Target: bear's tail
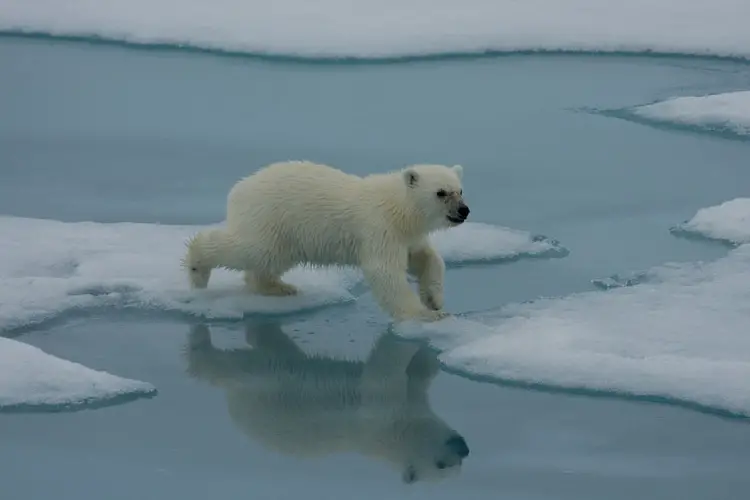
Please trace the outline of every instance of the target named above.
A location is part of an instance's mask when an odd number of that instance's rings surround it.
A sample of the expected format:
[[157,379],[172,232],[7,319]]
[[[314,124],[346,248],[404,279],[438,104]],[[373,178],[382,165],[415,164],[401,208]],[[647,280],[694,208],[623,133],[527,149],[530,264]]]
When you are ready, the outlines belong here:
[[206,288],[209,280],[212,269],[227,265],[222,260],[222,255],[226,252],[225,241],[226,240],[224,230],[220,229],[208,229],[197,233],[186,242],[186,253],[181,262],[182,267],[187,271],[192,288]]

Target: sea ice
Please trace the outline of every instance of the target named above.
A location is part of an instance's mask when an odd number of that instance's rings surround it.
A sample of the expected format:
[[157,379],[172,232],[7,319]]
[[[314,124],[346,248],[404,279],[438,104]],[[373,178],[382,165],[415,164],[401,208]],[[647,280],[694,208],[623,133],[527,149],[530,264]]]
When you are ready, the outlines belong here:
[[673,228],[672,232],[676,234],[684,234],[700,236],[709,239],[721,240],[734,244],[750,243],[750,198],[737,198],[715,206],[701,209],[689,220]]
[[435,246],[448,264],[463,264],[495,262],[520,258],[547,257],[562,257],[568,255],[568,250],[556,241],[549,238],[524,231],[481,223],[466,223],[446,231],[440,231],[433,234],[431,238]]
[[678,400],[750,416],[750,337],[747,326],[750,322],[750,243],[730,251],[729,255],[714,262],[664,265],[648,271],[649,279],[636,285],[613,288],[605,292],[594,291],[506,306],[496,313],[449,318],[437,323],[404,323],[396,328],[402,335],[426,338],[437,348],[442,350],[441,359],[446,365],[463,372],[500,379],[572,389],[584,389]]
[[[0,251],[0,332],[41,322],[71,311],[96,307],[130,308],[179,312],[208,318],[238,319],[247,314],[281,314],[302,311],[354,300],[351,290],[363,278],[357,269],[297,267],[288,272],[285,279],[299,287],[301,294],[294,297],[267,297],[244,293],[240,273],[215,269],[208,289],[191,291],[180,263],[188,237],[201,227],[130,223],[103,224],[90,222],[66,223],[57,221],[0,216],[0,231],[4,239]],[[449,265],[475,261],[494,261],[512,257],[550,252],[559,247],[556,243],[534,237],[529,233],[489,225],[468,223],[462,227],[449,230],[437,235],[437,247]]]
[[750,13],[750,2],[739,0],[690,1],[686,0],[564,0],[319,0],[312,2],[300,0],[110,0],[1,0],[0,5],[0,31],[93,37],[147,44],[167,44],[239,52],[307,57],[349,57],[366,58],[505,51],[559,50],[652,52],[749,57],[750,53],[750,31],[746,28]]
[[142,396],[154,393],[156,389],[149,383],[119,377],[50,355],[36,347],[0,336],[0,411],[19,408],[48,409],[63,407],[78,407],[90,404],[100,404],[117,398]]
[[739,91],[712,95],[677,97],[651,104],[638,106],[629,111],[637,117],[656,122],[693,126],[700,129],[725,132],[743,136],[750,135],[750,91]]

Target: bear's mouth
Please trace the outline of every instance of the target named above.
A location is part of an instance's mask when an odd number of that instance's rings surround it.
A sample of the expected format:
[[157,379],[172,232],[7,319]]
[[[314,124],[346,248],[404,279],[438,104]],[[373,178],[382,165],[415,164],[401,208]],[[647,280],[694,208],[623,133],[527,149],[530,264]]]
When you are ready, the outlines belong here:
[[458,225],[463,223],[467,219],[458,217],[450,216],[445,217],[452,223]]

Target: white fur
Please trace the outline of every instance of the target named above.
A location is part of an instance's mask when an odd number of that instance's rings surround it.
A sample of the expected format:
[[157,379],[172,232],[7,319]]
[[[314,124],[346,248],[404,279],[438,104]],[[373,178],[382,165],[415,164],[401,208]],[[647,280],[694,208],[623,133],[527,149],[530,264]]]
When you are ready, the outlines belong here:
[[354,452],[384,460],[395,467],[406,482],[440,478],[460,471],[462,460],[469,452],[467,447],[462,451],[448,440],[458,440],[466,446],[464,439],[433,412],[426,391],[440,368],[435,353],[425,347],[388,334],[379,337],[365,362],[306,355],[283,331],[277,323],[246,327],[246,340],[253,348],[222,350],[213,346],[208,328],[199,324],[192,329],[187,351],[188,373],[225,391],[230,418],[241,431],[268,448],[288,454],[308,457],[340,452]]
[[[250,290],[265,295],[291,295],[297,293],[295,287],[281,280],[285,272],[299,264],[357,266],[361,268],[377,301],[396,319],[419,319],[433,321],[446,316],[443,307],[444,262],[429,241],[428,233],[455,225],[445,217],[454,215],[462,202],[462,166],[415,165],[396,172],[359,177],[328,166],[309,162],[285,162],[272,164],[237,182],[228,194],[226,228],[203,231],[190,240],[184,261],[193,287],[206,288],[213,268],[222,267],[245,272],[245,282]],[[414,274],[419,282],[419,296],[411,289],[407,280],[407,272]],[[435,196],[440,189],[449,194],[441,199]]]

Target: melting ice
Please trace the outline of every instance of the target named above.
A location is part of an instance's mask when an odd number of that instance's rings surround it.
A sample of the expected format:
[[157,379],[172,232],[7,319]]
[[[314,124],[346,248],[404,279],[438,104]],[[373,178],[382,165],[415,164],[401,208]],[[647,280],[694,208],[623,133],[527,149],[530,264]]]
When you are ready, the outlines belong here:
[[[235,319],[254,313],[277,314],[301,311],[354,300],[351,290],[362,278],[357,269],[335,268],[314,269],[299,267],[290,271],[284,278],[300,288],[301,294],[295,297],[265,297],[244,293],[241,275],[217,269],[207,290],[190,291],[181,264],[185,241],[200,227],[131,223],[104,224],[87,222],[75,223],[0,216],[0,233],[4,235],[4,243],[0,248],[0,332],[51,319],[67,312],[94,307],[130,308],[178,312],[210,318]],[[529,256],[561,256],[567,251],[553,240],[522,231],[476,223],[467,223],[463,226],[435,234],[435,244],[449,266],[464,263],[494,261]]]
[[144,396],[155,392],[155,388],[149,383],[119,377],[50,355],[38,348],[27,344],[6,338],[0,336],[0,411],[11,409],[42,410],[77,407],[110,402],[116,398]]
[[[595,291],[507,306],[492,314],[457,317],[433,324],[401,324],[398,329],[404,335],[426,338],[442,352],[441,361],[459,371],[497,378],[565,388],[586,389],[679,400],[750,416],[750,335],[747,327],[750,323],[750,244],[741,244],[717,261],[663,265],[647,271],[648,279],[630,286],[616,287],[605,292]],[[750,241],[750,204],[744,198],[699,211],[683,227],[706,236],[739,242]]]

